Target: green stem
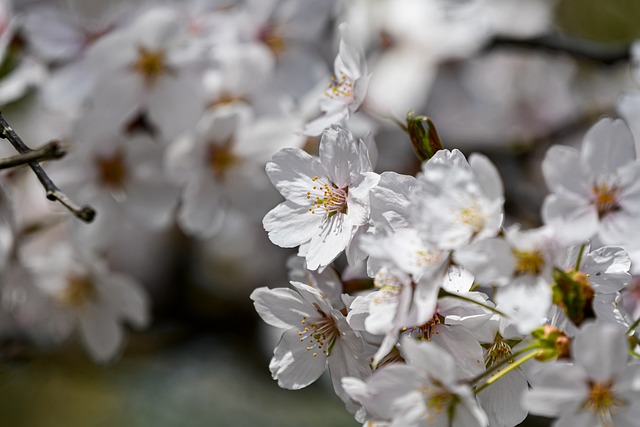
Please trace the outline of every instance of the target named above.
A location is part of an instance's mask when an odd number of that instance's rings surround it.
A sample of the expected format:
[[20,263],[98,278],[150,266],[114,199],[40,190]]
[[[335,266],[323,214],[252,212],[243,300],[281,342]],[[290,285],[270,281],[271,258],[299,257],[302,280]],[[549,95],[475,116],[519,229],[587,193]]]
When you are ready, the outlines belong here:
[[489,375],[506,364],[515,358],[533,349],[539,348],[540,347],[536,344],[525,347],[522,349],[508,357],[505,358],[498,363],[492,366],[484,372],[469,380],[470,384],[476,383],[488,375]]
[[581,246],[576,262],[575,269],[575,271],[579,271],[580,266],[584,252],[584,251],[586,247],[586,243],[583,243]]
[[440,289],[438,297],[440,298],[444,297],[448,297],[455,298],[480,306],[486,309],[503,317],[508,318],[506,314],[494,308],[470,298],[454,293],[449,292],[443,289]]
[[640,358],[640,354],[639,354],[632,350],[630,350],[630,355],[636,358]]
[[640,317],[632,324],[631,325],[627,330],[627,334],[633,333],[635,328],[640,324]]
[[477,387],[474,391],[476,395],[483,390],[493,383],[521,365],[540,354],[542,350],[537,350],[528,354],[522,358],[511,364],[506,368],[502,371],[487,380],[486,383],[481,386]]

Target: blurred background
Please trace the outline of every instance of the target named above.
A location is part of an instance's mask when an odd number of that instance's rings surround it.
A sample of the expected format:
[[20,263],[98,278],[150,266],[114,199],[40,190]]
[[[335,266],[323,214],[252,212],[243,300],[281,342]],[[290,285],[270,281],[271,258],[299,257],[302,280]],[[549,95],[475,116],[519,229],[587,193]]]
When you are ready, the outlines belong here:
[[[288,281],[287,259],[296,253],[271,244],[261,224],[262,217],[282,200],[264,173],[264,164],[282,147],[302,147],[315,154],[319,138],[301,135],[306,123],[320,115],[318,101],[330,81],[339,40],[338,25],[345,21],[365,52],[372,85],[361,109],[346,122],[357,137],[374,134],[378,152],[377,170],[414,174],[420,169],[409,140],[390,118],[403,119],[409,109],[432,118],[446,147],[487,154],[495,162],[505,182],[507,222],[540,225],[539,209],[546,192],[539,165],[550,144],[579,144],[586,130],[602,115],[626,118],[634,131],[640,116],[638,55],[634,56],[633,42],[640,37],[640,3],[633,0],[603,2],[596,0],[317,0],[192,0],[188,1],[0,0],[0,100],[2,114],[30,148],[57,139],[70,150],[64,158],[42,164],[57,186],[79,205],[90,204],[98,212],[93,224],[85,224],[61,206],[47,201],[41,186],[26,166],[3,172],[0,240],[2,281],[0,324],[0,424],[14,427],[185,426],[357,426],[326,378],[301,391],[283,391],[271,377],[267,366],[280,334],[260,321],[248,296],[257,286],[284,287]],[[78,308],[88,293],[102,298],[89,314]],[[16,154],[7,141],[2,141],[1,156]],[[544,419],[530,418],[523,425],[549,425]],[[90,278],[91,288],[84,285],[70,278]]]

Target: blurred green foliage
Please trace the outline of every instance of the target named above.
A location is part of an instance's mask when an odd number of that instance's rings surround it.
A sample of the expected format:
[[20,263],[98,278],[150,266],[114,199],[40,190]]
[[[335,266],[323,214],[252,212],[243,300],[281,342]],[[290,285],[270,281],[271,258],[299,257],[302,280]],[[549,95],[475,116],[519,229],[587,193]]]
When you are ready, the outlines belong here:
[[571,35],[603,42],[613,42],[628,43],[640,37],[640,1],[636,0],[559,0],[556,9],[556,23],[561,31]]

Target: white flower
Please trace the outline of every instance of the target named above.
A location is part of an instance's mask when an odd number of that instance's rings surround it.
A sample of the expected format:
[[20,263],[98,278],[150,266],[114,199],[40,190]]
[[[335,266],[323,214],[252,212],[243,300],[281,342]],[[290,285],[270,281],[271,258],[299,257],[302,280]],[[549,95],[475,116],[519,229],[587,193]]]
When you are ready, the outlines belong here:
[[346,392],[363,405],[371,421],[377,422],[390,421],[393,426],[411,427],[436,426],[470,427],[488,425],[486,416],[479,407],[469,387],[460,383],[455,362],[451,355],[432,342],[419,342],[406,336],[401,342],[401,352],[407,364],[397,363],[383,367],[375,372],[366,382],[353,378],[345,378],[343,382]]
[[456,249],[479,239],[496,236],[502,223],[503,189],[499,175],[495,167],[486,157],[477,154],[471,155],[469,163],[460,151],[440,150],[428,161],[423,164],[422,171],[410,197],[413,208],[412,212],[413,218],[412,222],[426,241],[441,249]]
[[640,364],[628,365],[628,357],[629,345],[623,329],[616,325],[608,324],[586,324],[572,343],[573,364],[556,362],[542,368],[536,376],[531,390],[524,395],[523,404],[532,413],[549,417],[558,417],[555,426],[635,426],[640,415]]
[[33,284],[48,297],[48,326],[54,338],[59,341],[67,339],[74,330],[78,331],[83,343],[94,360],[98,362],[107,362],[113,359],[119,352],[123,343],[122,321],[126,321],[139,328],[145,327],[149,321],[149,303],[147,295],[139,284],[129,277],[111,272],[102,261],[86,253],[75,250],[69,244],[61,243],[53,247],[45,254],[32,254],[25,257],[25,264],[33,275]]
[[287,200],[269,212],[262,222],[272,242],[281,247],[301,246],[299,253],[306,258],[307,267],[312,270],[323,268],[333,261],[350,243],[358,228],[369,222],[369,190],[379,181],[379,176],[373,172],[366,147],[362,141],[356,142],[348,130],[338,127],[332,127],[324,131],[320,144],[320,159],[316,158],[297,148],[285,149],[276,154],[266,167],[267,174],[276,188]]
[[167,227],[173,219],[173,212],[178,202],[178,188],[174,186],[164,177],[162,169],[163,148],[145,134],[117,136],[113,134],[108,138],[96,138],[91,135],[92,121],[82,121],[75,137],[79,142],[63,164],[59,163],[52,165],[51,177],[73,198],[95,206],[99,213],[91,227],[82,227],[78,228],[81,237],[84,241],[100,247],[110,243],[116,228],[121,226],[123,217],[137,225],[156,230]]
[[328,89],[320,101],[320,105],[323,115],[306,125],[304,135],[315,136],[320,135],[324,129],[333,124],[338,124],[352,115],[360,106],[364,99],[370,77],[367,73],[366,63],[363,50],[349,33],[349,29],[346,24],[340,24],[340,30],[342,38],[340,43],[339,52],[334,65],[334,75]]
[[336,393],[347,402],[349,398],[342,392],[341,379],[346,376],[365,377],[369,374],[368,360],[363,357],[363,341],[349,326],[344,315],[324,298],[316,288],[296,282],[291,282],[295,290],[283,288],[274,289],[258,288],[251,294],[256,310],[263,320],[270,325],[285,330],[280,341],[275,350],[270,365],[271,373],[281,387],[294,390],[305,387],[317,380],[326,369],[328,364]]
[[98,134],[122,126],[142,112],[166,139],[171,139],[196,123],[205,106],[205,100],[198,65],[199,46],[193,45],[186,29],[180,25],[177,10],[167,7],[157,7],[145,11],[126,27],[103,36],[86,52],[85,77],[95,82],[90,93],[91,107],[84,113],[98,119],[94,132]]
[[275,152],[284,147],[299,145],[302,139],[294,134],[295,122],[285,117],[267,117],[255,118],[251,109],[243,103],[234,103],[205,112],[194,131],[184,134],[169,146],[165,159],[166,169],[175,182],[184,185],[182,203],[177,215],[178,223],[187,234],[208,238],[215,234],[223,219],[223,213],[231,207],[243,210],[257,219],[262,216],[274,199],[267,177],[263,170],[264,165]]
[[545,200],[542,210],[542,215],[545,222],[554,228],[559,239],[568,244],[580,243],[597,235],[606,244],[624,244],[631,239],[628,230],[640,228],[640,162],[636,161],[635,145],[632,134],[622,120],[613,120],[605,118],[596,123],[585,136],[582,152],[570,147],[562,146],[554,146],[548,151],[542,166],[547,185],[552,192]]

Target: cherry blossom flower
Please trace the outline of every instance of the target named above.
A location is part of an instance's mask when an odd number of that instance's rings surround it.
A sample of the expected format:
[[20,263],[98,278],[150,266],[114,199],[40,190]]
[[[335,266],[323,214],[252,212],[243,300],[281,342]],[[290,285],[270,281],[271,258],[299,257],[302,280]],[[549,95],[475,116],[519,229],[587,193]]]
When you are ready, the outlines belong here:
[[[224,213],[230,208],[236,208],[253,214],[256,219],[262,215],[268,205],[272,203],[276,195],[269,192],[269,182],[263,171],[264,165],[275,152],[282,148],[300,145],[302,139],[293,133],[297,123],[286,117],[255,117],[251,108],[242,103],[232,103],[208,111],[203,115],[194,131],[183,134],[169,146],[165,158],[165,164],[168,174],[178,184],[183,184],[182,203],[177,215],[178,223],[187,234],[202,237],[210,237],[215,234],[223,219]],[[264,205],[264,209],[257,208]]]
[[295,290],[282,288],[276,289],[258,288],[251,295],[257,312],[266,323],[285,330],[271,360],[270,369],[273,376],[281,387],[294,390],[305,387],[317,380],[328,365],[336,393],[347,402],[349,398],[342,389],[341,379],[346,376],[353,376],[364,379],[369,373],[368,361],[363,355],[364,348],[362,339],[348,324],[344,315],[330,304],[316,288],[297,282],[290,282]]
[[364,99],[370,77],[367,73],[364,53],[350,34],[346,24],[340,24],[341,39],[339,52],[334,65],[334,75],[328,89],[320,101],[320,107],[323,114],[318,118],[307,124],[304,130],[304,135],[315,136],[320,135],[324,129],[333,124],[339,124],[353,114],[360,106]]
[[124,337],[121,322],[126,321],[138,328],[145,327],[149,322],[149,303],[147,295],[137,282],[127,276],[110,271],[104,262],[91,254],[75,250],[69,243],[58,243],[45,254],[30,254],[24,261],[27,268],[33,277],[33,285],[48,298],[45,309],[47,325],[56,341],[66,340],[74,330],[78,331],[83,343],[93,359],[102,363],[113,360],[122,347]]
[[424,239],[440,249],[457,249],[476,240],[495,236],[498,232],[503,219],[502,207],[504,202],[502,182],[495,167],[485,156],[475,154],[471,156],[469,163],[460,151],[439,150],[429,161],[423,163],[422,174],[418,176],[418,182],[411,195],[413,222]]
[[559,417],[554,426],[635,426],[640,415],[640,364],[628,364],[628,341],[623,329],[615,325],[607,324],[589,323],[582,327],[572,346],[573,364],[554,362],[550,365],[543,367],[536,376],[531,389],[524,396],[523,403],[531,413],[549,417]]
[[265,168],[271,182],[287,200],[269,212],[262,222],[272,242],[281,247],[300,247],[299,254],[305,257],[308,269],[315,270],[325,267],[337,257],[350,243],[358,228],[369,222],[369,191],[379,181],[379,175],[373,173],[367,150],[363,141],[356,142],[349,131],[336,126],[324,131],[320,144],[320,158],[316,158],[297,148],[282,149]]
[[544,176],[551,193],[545,200],[542,210],[542,216],[546,223],[553,227],[559,239],[569,244],[580,243],[597,235],[606,244],[624,244],[629,238],[628,230],[640,228],[640,163],[636,159],[635,144],[631,133],[623,121],[604,118],[595,124],[586,135],[581,152],[573,148],[564,146],[554,146],[547,153],[542,165]]
[[370,420],[374,422],[389,422],[394,426],[416,427],[421,426],[440,426],[449,425],[457,427],[488,426],[487,417],[478,405],[469,387],[460,383],[455,362],[450,354],[433,343],[427,342],[417,342],[414,338],[404,337],[401,342],[401,352],[407,364],[397,363],[385,366],[377,370],[366,381],[349,377],[343,379],[343,384],[347,394],[363,405]]

